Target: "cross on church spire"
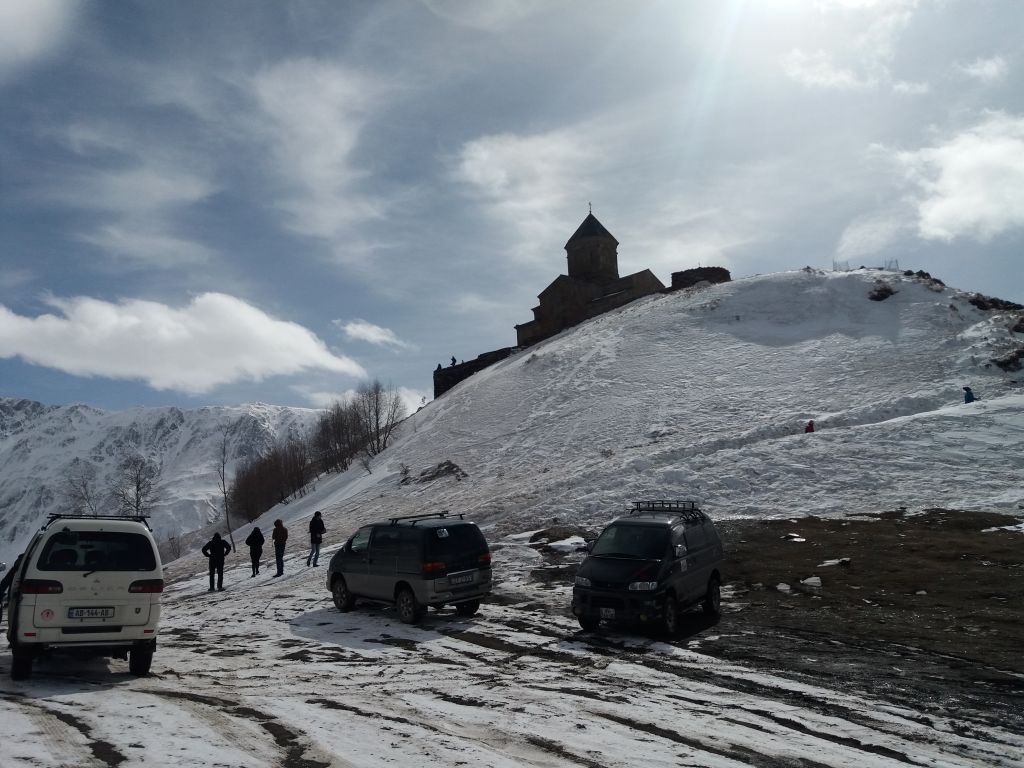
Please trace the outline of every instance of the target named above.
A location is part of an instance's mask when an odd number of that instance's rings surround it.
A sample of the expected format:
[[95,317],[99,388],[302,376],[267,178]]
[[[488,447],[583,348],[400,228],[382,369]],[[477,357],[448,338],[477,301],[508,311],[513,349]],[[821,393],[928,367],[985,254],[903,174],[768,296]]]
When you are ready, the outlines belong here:
[[590,202],[588,202],[588,213],[591,213],[592,215],[592,203]]

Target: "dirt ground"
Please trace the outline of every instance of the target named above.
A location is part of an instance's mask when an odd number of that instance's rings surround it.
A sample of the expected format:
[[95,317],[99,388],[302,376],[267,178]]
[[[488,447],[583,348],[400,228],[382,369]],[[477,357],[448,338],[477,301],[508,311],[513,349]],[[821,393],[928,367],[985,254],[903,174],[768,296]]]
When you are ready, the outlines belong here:
[[[897,511],[850,516],[842,519],[799,518],[752,521],[723,521],[718,524],[725,546],[723,613],[718,622],[692,612],[683,641],[705,653],[792,677],[872,694],[897,703],[935,702],[936,712],[964,706],[1005,723],[1024,724],[1024,591],[1024,533],[990,529],[1019,524],[1019,519],[996,514],[935,509],[916,514]],[[571,580],[576,565],[567,563],[556,571]]]

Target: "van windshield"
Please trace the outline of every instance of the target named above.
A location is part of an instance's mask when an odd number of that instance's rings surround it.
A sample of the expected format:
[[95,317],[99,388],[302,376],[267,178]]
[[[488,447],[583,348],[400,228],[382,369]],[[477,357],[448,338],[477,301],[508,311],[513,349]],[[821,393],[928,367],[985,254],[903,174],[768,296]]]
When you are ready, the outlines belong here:
[[155,554],[148,538],[140,534],[125,532],[99,531],[62,531],[50,537],[40,554],[37,567],[41,571],[154,571],[157,567]]
[[669,532],[667,528],[658,526],[615,524],[605,529],[595,543],[591,552],[591,556],[660,560],[665,554],[669,540]]

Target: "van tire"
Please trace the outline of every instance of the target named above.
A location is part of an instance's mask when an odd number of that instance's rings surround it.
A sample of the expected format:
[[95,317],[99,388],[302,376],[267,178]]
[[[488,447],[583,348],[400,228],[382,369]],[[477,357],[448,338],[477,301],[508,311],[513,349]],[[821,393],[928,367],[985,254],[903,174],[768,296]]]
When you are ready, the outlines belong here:
[[404,586],[398,590],[396,597],[396,607],[399,619],[404,623],[409,624],[416,624],[423,616],[424,610],[419,604],[411,588]]
[[25,680],[31,678],[33,657],[31,651],[16,644],[12,644],[12,662],[10,672],[11,680]]
[[681,633],[683,612],[674,594],[670,593],[666,597],[663,612],[663,628],[666,635],[670,638],[677,638]]
[[468,602],[458,603],[455,607],[456,611],[459,616],[468,617],[473,616],[479,610],[480,604],[480,600],[473,600]]
[[721,605],[720,582],[718,576],[712,576],[708,583],[707,591],[702,604],[702,609],[705,615],[711,617],[716,617],[720,615]]
[[140,677],[147,676],[150,670],[155,649],[151,646],[134,646],[129,653],[129,670],[131,674]]
[[338,576],[332,583],[331,593],[334,603],[339,612],[350,612],[354,607],[356,602],[356,598],[347,588],[347,584],[342,576]]

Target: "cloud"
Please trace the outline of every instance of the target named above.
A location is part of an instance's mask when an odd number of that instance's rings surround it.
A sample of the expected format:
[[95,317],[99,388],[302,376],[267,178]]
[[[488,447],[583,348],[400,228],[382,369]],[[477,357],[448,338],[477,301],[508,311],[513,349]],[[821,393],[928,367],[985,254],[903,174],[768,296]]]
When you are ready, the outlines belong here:
[[[795,47],[779,61],[783,71],[788,77],[809,88],[833,90],[862,90],[888,88],[897,94],[918,95],[929,92],[928,84],[904,81],[895,77],[891,70],[899,39],[910,23],[919,0],[819,0],[818,7],[823,14],[840,17],[847,42],[832,53],[822,49],[810,52]],[[847,58],[852,63],[846,66],[836,61]]]
[[204,293],[182,309],[150,301],[126,300],[116,304],[87,297],[49,298],[46,303],[57,311],[32,318],[17,315],[0,304],[0,358],[19,357],[26,361],[74,375],[143,380],[154,388],[201,395],[225,384],[242,381],[260,381],[269,376],[291,375],[309,371],[325,371],[362,378],[367,372],[350,358],[333,354],[320,339],[299,324],[278,320],[237,298],[219,293]]
[[857,217],[844,229],[836,249],[836,257],[840,259],[855,259],[872,256],[885,250],[901,236],[913,229],[903,211],[886,211]]
[[175,236],[165,231],[161,225],[143,222],[123,221],[119,224],[102,226],[90,232],[82,233],[77,236],[80,241],[88,243],[127,264],[133,263],[139,267],[149,267],[166,269],[208,263],[213,256],[213,251],[201,244]]
[[10,79],[20,71],[57,53],[66,41],[82,4],[73,0],[4,0],[0,5],[0,84]]
[[295,232],[332,241],[341,239],[355,223],[384,216],[385,207],[382,201],[359,192],[359,182],[368,175],[358,168],[353,157],[361,133],[378,101],[382,85],[368,77],[335,64],[299,58],[263,70],[251,81],[251,90],[259,108],[258,129],[270,147],[273,169],[283,185],[277,206],[285,213],[288,226]]
[[512,231],[513,252],[507,255],[516,261],[525,262],[549,258],[540,246],[564,232],[567,210],[571,205],[579,212],[586,201],[583,190],[590,188],[589,179],[600,174],[603,142],[592,127],[583,125],[539,134],[523,135],[504,133],[484,136],[466,143],[455,158],[452,173],[456,181],[467,186],[474,197],[483,204],[491,217],[500,221]]
[[1005,59],[1000,56],[995,56],[987,59],[979,58],[971,62],[959,62],[955,64],[957,71],[966,76],[987,83],[991,83],[1004,80],[1008,74],[1009,68]]
[[342,330],[349,339],[365,341],[378,346],[391,346],[401,348],[410,348],[409,344],[401,340],[389,329],[381,327],[360,319],[346,322],[339,320],[332,321],[336,326]]
[[97,212],[104,221],[76,234],[77,240],[93,245],[109,257],[133,268],[144,267],[170,268],[205,263],[212,259],[214,251],[202,244],[176,233],[173,218],[183,210],[206,202],[221,189],[206,172],[191,168],[192,163],[177,155],[164,144],[158,146],[117,125],[94,123],[75,123],[60,138],[80,159],[79,167],[40,191],[42,198],[70,207]]
[[907,179],[916,186],[919,192],[914,201],[918,218],[918,234],[925,239],[949,241],[960,236],[973,237],[983,242],[1011,229],[1024,226],[1024,118],[995,111],[979,124],[960,133],[941,144],[911,152],[899,152],[895,156]]
[[544,8],[546,4],[541,0],[505,0],[499,3],[467,3],[462,0],[420,0],[434,15],[461,26],[490,31],[498,31],[518,22]]
[[355,396],[356,392],[353,388],[340,392],[314,389],[303,385],[295,385],[290,389],[306,399],[313,407],[325,409],[332,407],[336,403],[346,403],[352,400]]

